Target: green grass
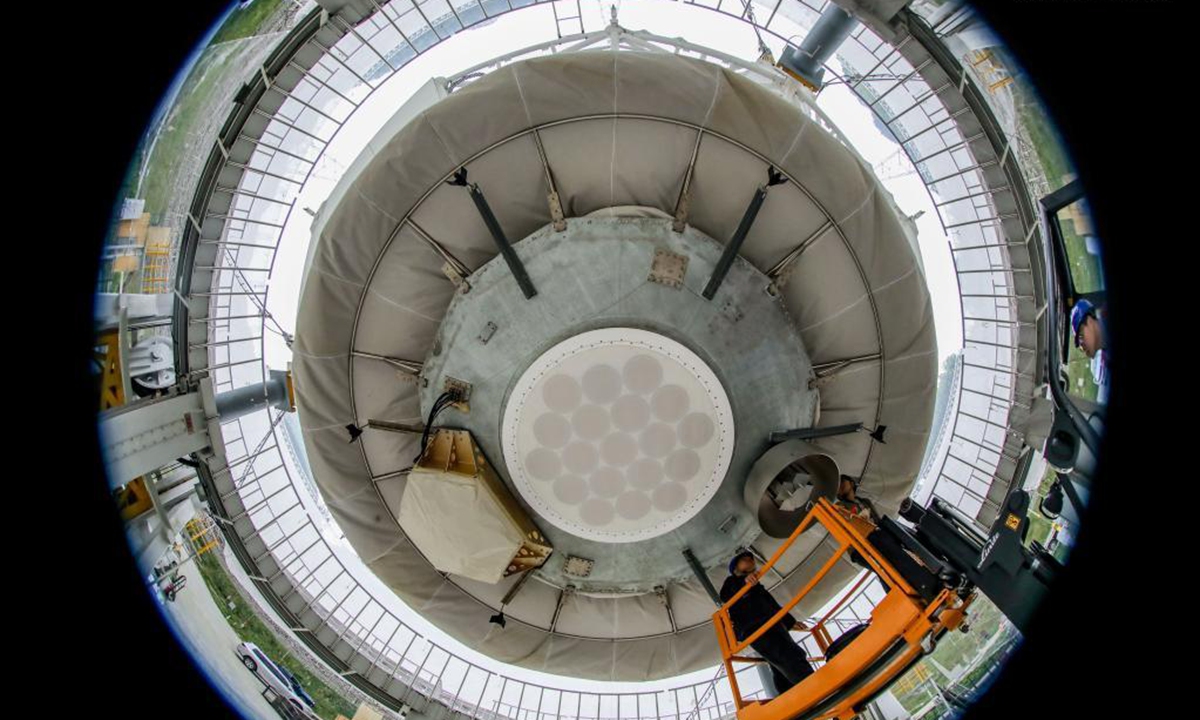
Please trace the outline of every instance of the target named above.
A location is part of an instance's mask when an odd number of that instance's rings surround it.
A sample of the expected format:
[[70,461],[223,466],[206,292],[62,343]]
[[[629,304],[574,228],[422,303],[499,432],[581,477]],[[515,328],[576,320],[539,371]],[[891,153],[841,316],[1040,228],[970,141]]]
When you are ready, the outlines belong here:
[[211,552],[197,557],[196,563],[213,598],[240,639],[257,644],[267,656],[292,672],[315,701],[314,712],[321,717],[330,720],[340,714],[346,717],[353,717],[356,707],[316,677],[297,659],[293,656],[253,611],[235,583]]
[[[897,700],[906,711],[910,715],[918,710],[931,700],[933,696],[928,684],[922,684],[916,688],[911,692],[897,696]],[[931,672],[935,672],[931,668]]]
[[1019,90],[1014,93],[1020,121],[1027,131],[1051,190],[1058,189],[1067,183],[1075,174],[1063,146],[1052,123],[1042,107],[1028,91]]
[[227,81],[227,72],[240,72],[237,67],[227,67],[236,54],[223,54],[210,48],[205,50],[190,73],[175,103],[169,111],[152,149],[152,154],[146,159],[147,169],[141,185],[141,197],[145,199],[145,209],[156,223],[161,221],[168,208],[173,179],[188,152],[197,152],[198,145],[202,150],[206,154],[212,145],[200,145],[200,138],[193,138],[203,126],[206,114],[212,112],[212,98]]
[[1103,287],[1102,274],[1099,259],[1088,252],[1085,239],[1076,232],[1074,220],[1063,217],[1060,213],[1059,226],[1062,232],[1065,248],[1072,278],[1075,288],[1078,292],[1085,293],[1100,291]]
[[[223,89],[228,90],[230,83],[242,79],[231,77],[249,72],[241,65],[238,49],[217,47],[222,43],[256,35],[263,23],[275,15],[283,0],[257,0],[248,8],[234,11],[199,58],[190,72],[158,135],[150,156],[143,159],[147,169],[141,185],[141,197],[146,200],[145,208],[155,222],[160,222],[168,208],[173,180],[189,153],[209,153],[214,138],[201,138],[198,134],[203,133],[215,112],[222,122],[229,107],[214,107],[214,100]],[[151,150],[148,142],[142,153]]]
[[1099,388],[1093,377],[1091,370],[1091,361],[1082,351],[1075,347],[1072,341],[1067,360],[1068,393],[1092,401],[1097,400]]
[[939,642],[932,656],[940,664],[950,672],[956,665],[971,663],[994,634],[1008,632],[1010,627],[1007,620],[995,605],[981,594],[974,602],[968,612],[968,622],[971,629],[966,633],[956,631],[946,634]]
[[249,7],[235,9],[213,38],[213,44],[249,37],[258,34],[261,27],[266,21],[272,17],[284,0],[256,0]]
[[1028,514],[1030,524],[1025,543],[1027,546],[1034,541],[1040,542],[1044,547],[1048,538],[1052,530],[1052,526],[1051,522],[1043,517],[1036,510]]
[[[995,642],[1000,643],[1004,637],[1016,633],[1015,629],[992,602],[980,594],[968,611],[969,633],[951,632],[944,635],[930,657],[949,672],[953,672],[956,666],[973,664],[993,637],[999,633],[1003,637]],[[933,696],[928,684],[922,684],[910,692],[896,695],[897,700],[911,715],[926,705]],[[948,681],[931,661],[923,660],[913,666],[923,665],[939,687],[945,687]],[[993,654],[997,645],[994,644],[988,654]]]
[[1038,488],[1033,492],[1030,502],[1030,511],[1028,515],[1030,526],[1026,536],[1024,544],[1028,547],[1035,540],[1045,546],[1048,538],[1053,529],[1051,521],[1043,516],[1038,509],[1041,499],[1045,497],[1057,476],[1057,471],[1052,467],[1048,466]]

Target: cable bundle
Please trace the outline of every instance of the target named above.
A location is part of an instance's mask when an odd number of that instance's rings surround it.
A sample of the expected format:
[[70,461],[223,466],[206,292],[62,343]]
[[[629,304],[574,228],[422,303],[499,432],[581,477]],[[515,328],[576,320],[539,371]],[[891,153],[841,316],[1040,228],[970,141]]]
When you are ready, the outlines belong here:
[[444,392],[436,399],[431,408],[421,439],[417,456],[414,459],[414,464],[418,463],[421,459],[425,451],[434,422],[440,413],[458,400],[458,392],[453,390],[449,390]]

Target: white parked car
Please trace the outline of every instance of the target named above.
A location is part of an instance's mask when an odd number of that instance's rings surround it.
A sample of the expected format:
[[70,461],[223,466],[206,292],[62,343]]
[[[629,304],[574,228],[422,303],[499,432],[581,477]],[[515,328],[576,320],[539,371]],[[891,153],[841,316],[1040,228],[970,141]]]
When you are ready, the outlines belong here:
[[289,714],[293,717],[310,717],[310,699],[298,695],[294,687],[291,673],[274,662],[255,644],[250,642],[241,642],[236,647],[236,653],[246,668],[277,695],[285,700],[291,711]]

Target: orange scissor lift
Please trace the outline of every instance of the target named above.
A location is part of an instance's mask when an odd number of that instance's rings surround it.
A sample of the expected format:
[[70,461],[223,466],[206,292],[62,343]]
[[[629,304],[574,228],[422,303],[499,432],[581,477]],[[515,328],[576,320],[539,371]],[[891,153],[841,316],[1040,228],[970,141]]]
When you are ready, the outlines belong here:
[[[972,589],[964,598],[958,592],[943,588],[932,601],[927,602],[866,538],[876,527],[822,498],[813,503],[806,517],[756,574],[760,579],[804,532],[819,522],[838,545],[837,550],[800,591],[784,605],[778,613],[743,641],[736,640],[728,610],[750,587],[743,588],[713,615],[714,625],[737,710],[737,720],[846,719],[856,717],[860,708],[904,674],[945,632],[960,627],[976,592]],[[818,586],[835,564],[851,549],[859,553],[888,590],[882,600],[874,607],[868,626],[833,657],[798,684],[774,699],[748,701],[741,696],[733,664],[765,662],[761,659],[740,654]],[[870,575],[863,575],[813,627],[807,628],[824,654],[833,642],[826,625],[837,610],[850,600]],[[812,659],[825,661],[824,655]]]

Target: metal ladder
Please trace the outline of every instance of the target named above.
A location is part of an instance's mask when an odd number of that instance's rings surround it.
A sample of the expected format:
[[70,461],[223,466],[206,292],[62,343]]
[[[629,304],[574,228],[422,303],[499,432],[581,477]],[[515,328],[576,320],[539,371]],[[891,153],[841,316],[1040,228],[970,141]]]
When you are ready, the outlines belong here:
[[[584,32],[580,0],[574,0],[574,15],[567,16],[559,14],[558,8],[559,2],[552,2],[551,5],[555,20],[557,36],[561,39],[565,36],[585,33]],[[569,32],[564,33],[564,23],[568,24]],[[572,29],[576,23],[579,30]],[[569,4],[571,0],[561,0]],[[563,12],[570,12],[569,8]]]

